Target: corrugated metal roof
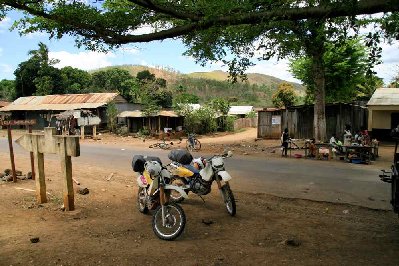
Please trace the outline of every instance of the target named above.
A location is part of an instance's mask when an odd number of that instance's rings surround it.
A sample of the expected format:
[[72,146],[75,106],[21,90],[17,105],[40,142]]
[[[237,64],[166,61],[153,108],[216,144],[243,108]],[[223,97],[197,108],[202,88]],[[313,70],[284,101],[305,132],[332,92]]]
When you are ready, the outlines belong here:
[[[124,111],[119,114],[118,113],[118,117],[123,118],[129,117],[136,118],[143,117],[147,117],[144,113],[138,110],[134,110],[136,111]],[[176,114],[176,112],[169,110],[161,110],[161,111],[156,114],[157,115],[152,115],[152,117],[160,116],[171,117],[178,117],[180,116]]]
[[380,89],[376,89],[376,90],[367,104],[369,106],[376,106],[399,105],[399,88],[378,88]]
[[231,115],[244,115],[253,111],[253,106],[231,106],[229,111],[228,114]]
[[108,103],[118,96],[118,93],[91,93],[87,94],[73,94],[55,95],[37,96],[21,97],[17,99],[12,103],[1,110],[3,111],[23,111],[46,110],[58,110],[89,109],[93,109],[99,107]]

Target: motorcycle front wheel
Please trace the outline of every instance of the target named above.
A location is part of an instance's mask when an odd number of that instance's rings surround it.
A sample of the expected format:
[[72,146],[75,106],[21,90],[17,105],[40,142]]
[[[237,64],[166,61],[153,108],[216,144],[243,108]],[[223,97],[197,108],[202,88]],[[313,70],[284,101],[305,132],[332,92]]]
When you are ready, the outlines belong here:
[[226,207],[227,211],[231,216],[235,216],[236,212],[236,205],[233,193],[230,188],[229,184],[226,184],[221,187],[221,193]]
[[[169,203],[163,206],[164,207],[164,214],[162,209],[162,206],[157,207],[153,215],[152,227],[155,234],[158,238],[165,240],[173,240],[179,236],[180,236],[183,231],[185,227],[186,221],[186,217],[184,211],[181,206],[175,203]],[[162,217],[163,213],[165,221],[164,225]]]
[[145,214],[148,213],[148,208],[146,204],[146,200],[147,194],[145,188],[139,187],[138,191],[137,200],[137,205],[138,209],[140,212]]

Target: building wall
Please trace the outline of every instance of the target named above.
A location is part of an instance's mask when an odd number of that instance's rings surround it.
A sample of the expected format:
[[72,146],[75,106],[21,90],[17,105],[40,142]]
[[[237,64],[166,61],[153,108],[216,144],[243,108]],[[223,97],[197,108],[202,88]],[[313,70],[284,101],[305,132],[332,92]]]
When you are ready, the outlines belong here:
[[372,122],[371,129],[391,129],[391,114],[395,112],[393,111],[379,111],[375,110],[372,114],[373,117]]

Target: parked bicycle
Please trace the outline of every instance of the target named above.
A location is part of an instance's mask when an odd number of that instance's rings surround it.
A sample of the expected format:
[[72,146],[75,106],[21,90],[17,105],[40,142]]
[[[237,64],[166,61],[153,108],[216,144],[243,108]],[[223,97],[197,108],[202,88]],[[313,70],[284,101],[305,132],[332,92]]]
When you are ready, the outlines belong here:
[[170,144],[165,142],[165,140],[163,140],[160,142],[149,145],[149,148],[158,148],[166,150],[169,149],[172,144],[171,142]]
[[201,148],[201,143],[195,136],[195,134],[188,134],[188,138],[186,142],[186,146],[187,150],[192,151],[199,151]]

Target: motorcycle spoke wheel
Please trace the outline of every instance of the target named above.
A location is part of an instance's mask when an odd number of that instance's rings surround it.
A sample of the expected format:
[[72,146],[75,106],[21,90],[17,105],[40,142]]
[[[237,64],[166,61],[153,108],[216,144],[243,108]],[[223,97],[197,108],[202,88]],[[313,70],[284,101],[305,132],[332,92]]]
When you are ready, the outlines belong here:
[[148,213],[148,208],[146,204],[146,192],[144,188],[140,187],[139,187],[137,199],[137,205],[138,209],[140,212],[145,214]]
[[[184,199],[184,198],[181,194],[181,193],[175,190],[171,190],[170,197],[170,201],[173,202],[178,203],[183,201]],[[181,180],[177,178],[172,178],[171,183],[173,185],[180,187],[184,186],[184,182]]]
[[197,139],[194,140],[194,145],[193,149],[196,151],[199,151],[201,148],[201,144],[199,140]]
[[189,140],[186,140],[186,148],[188,151],[192,151],[193,150],[193,146],[191,144]]
[[162,215],[162,206],[159,206],[155,211],[153,215],[152,227],[155,234],[158,238],[165,240],[173,240],[180,236],[183,231],[185,227],[186,221],[185,213],[181,206],[175,203],[169,203],[166,205],[164,205],[165,209],[165,225],[163,224]]
[[232,192],[228,184],[225,184],[221,189],[222,195],[227,211],[231,216],[235,216],[236,212],[236,204],[233,193]]

